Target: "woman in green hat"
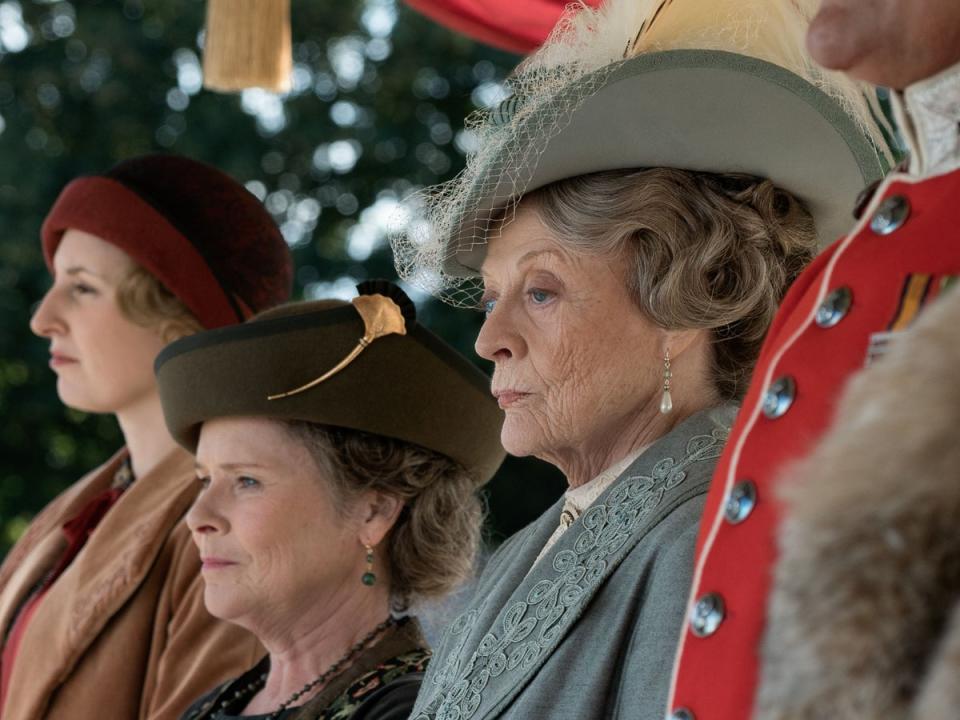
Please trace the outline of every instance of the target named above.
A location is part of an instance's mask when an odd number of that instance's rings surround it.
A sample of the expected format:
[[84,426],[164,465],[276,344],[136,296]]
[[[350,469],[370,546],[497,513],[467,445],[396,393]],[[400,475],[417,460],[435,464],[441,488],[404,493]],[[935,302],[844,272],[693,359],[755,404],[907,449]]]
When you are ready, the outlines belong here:
[[252,631],[268,651],[256,666],[197,701],[184,718],[407,718],[430,654],[415,618],[404,615],[412,603],[442,597],[470,574],[483,514],[477,490],[495,471],[505,455],[498,439],[503,415],[487,391],[488,377],[415,321],[415,307],[398,287],[383,282],[364,284],[353,302],[323,301],[287,305],[260,315],[244,325],[203,333],[171,344],[158,358],[157,373],[166,420],[172,435],[196,456],[201,491],[186,520],[201,556],[206,606],[213,615]]
[[[561,469],[570,486],[562,499],[496,551],[478,582],[475,599],[447,629],[412,715],[416,720],[516,718],[664,718],[677,640],[685,620],[696,538],[708,486],[772,317],[785,291],[818,250],[845,228],[849,200],[883,171],[868,105],[856,86],[824,75],[806,56],[802,42],[811,2],[792,0],[615,0],[599,10],[583,7],[563,19],[545,46],[523,62],[508,81],[514,94],[486,116],[467,123],[479,146],[460,178],[414,198],[408,231],[394,241],[399,272],[452,303],[480,308],[486,315],[475,349],[495,365],[491,390],[506,413],[502,439],[508,453],[540,457]],[[691,607],[689,632],[700,637],[735,631],[720,596]],[[727,522],[733,525],[770,510],[769,498],[756,496],[747,476],[727,497]]]

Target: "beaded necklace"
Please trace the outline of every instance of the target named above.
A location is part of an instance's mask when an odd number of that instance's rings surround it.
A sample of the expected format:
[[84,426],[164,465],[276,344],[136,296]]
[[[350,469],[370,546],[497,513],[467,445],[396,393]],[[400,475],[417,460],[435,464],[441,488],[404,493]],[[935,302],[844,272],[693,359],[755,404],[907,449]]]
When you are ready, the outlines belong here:
[[[390,617],[378,625],[367,635],[347,650],[347,652],[320,675],[306,684],[268,716],[268,720],[276,720],[286,710],[301,697],[337,674],[364,650],[373,645],[382,633],[397,623],[394,617]],[[268,673],[266,671],[242,687],[237,689],[227,698],[221,701],[211,716],[211,720],[217,720],[225,717],[227,708],[235,704],[242,699],[249,699],[265,686]]]

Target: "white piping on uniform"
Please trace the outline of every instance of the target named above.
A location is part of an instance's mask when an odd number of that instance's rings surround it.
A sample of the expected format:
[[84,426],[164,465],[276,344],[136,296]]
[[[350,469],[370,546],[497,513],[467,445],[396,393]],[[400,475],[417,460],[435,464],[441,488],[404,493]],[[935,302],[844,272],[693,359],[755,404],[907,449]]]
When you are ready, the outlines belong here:
[[[746,426],[738,438],[724,483],[723,498],[712,521],[711,528],[695,568],[677,652],[675,656],[665,718],[669,716],[675,706],[675,697],[681,660],[688,634],[687,623],[700,592],[700,585],[704,569],[723,521],[725,502],[733,486],[742,449],[754,426],[762,409],[764,393],[761,393]],[[782,357],[809,328],[815,318],[818,307],[824,300],[835,266],[854,239],[864,230],[893,182],[912,184],[923,182],[921,178],[896,173],[889,175],[878,188],[856,226],[846,237],[831,259],[824,274],[819,291],[808,318],[776,353],[768,365],[762,387],[769,387]]]

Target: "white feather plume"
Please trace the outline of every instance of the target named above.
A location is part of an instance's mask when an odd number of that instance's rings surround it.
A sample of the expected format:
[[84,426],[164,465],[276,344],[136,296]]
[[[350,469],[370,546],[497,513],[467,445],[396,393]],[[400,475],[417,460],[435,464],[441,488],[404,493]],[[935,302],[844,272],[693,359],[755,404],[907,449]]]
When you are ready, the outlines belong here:
[[556,68],[576,63],[586,73],[624,58],[625,50],[633,41],[637,31],[646,19],[653,15],[663,0],[619,0],[615,2],[607,2],[595,9],[582,2],[571,3],[565,10],[560,20],[543,46],[517,69],[522,72],[527,70]]

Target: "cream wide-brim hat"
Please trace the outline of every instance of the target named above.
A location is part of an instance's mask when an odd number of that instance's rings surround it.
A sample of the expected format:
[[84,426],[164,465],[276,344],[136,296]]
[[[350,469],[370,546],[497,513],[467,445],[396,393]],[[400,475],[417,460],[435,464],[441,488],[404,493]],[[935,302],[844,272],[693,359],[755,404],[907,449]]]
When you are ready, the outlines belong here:
[[[474,125],[483,146],[458,178],[413,200],[423,215],[419,225],[409,222],[393,242],[400,277],[430,286],[446,301],[463,306],[484,258],[489,233],[498,231],[507,212],[525,194],[559,180],[607,170],[664,167],[712,173],[744,173],[765,178],[802,200],[813,215],[821,245],[829,244],[849,230],[854,202],[860,190],[883,175],[889,165],[881,148],[884,138],[860,85],[818,71],[802,49],[808,14],[797,0],[614,0],[615,6],[604,11],[580,10],[578,21],[589,30],[559,27],[545,47],[519,67],[514,76],[515,94]],[[580,72],[602,54],[605,41],[627,58],[604,63],[591,72]],[[624,15],[640,22],[640,32],[611,26],[629,24]],[[552,88],[538,93],[537,81]]]
[[[677,50],[644,55],[624,62],[609,74],[602,88],[583,101],[566,126],[551,138],[532,167],[517,166],[501,171],[492,164],[491,172],[499,177],[494,184],[486,173],[479,174],[464,202],[472,211],[463,214],[461,225],[450,242],[464,249],[449,258],[445,269],[453,274],[475,275],[483,261],[485,244],[478,245],[474,239],[486,218],[513,200],[518,179],[529,175],[523,194],[563,179],[607,170],[654,167],[666,167],[713,173],[741,172],[768,179],[804,202],[814,218],[821,245],[834,241],[850,228],[853,203],[859,192],[886,172],[874,146],[836,101],[799,77],[775,65],[738,54],[716,51]],[[521,149],[508,147],[505,152],[519,157]],[[517,134],[511,139],[515,144],[523,135]]]

